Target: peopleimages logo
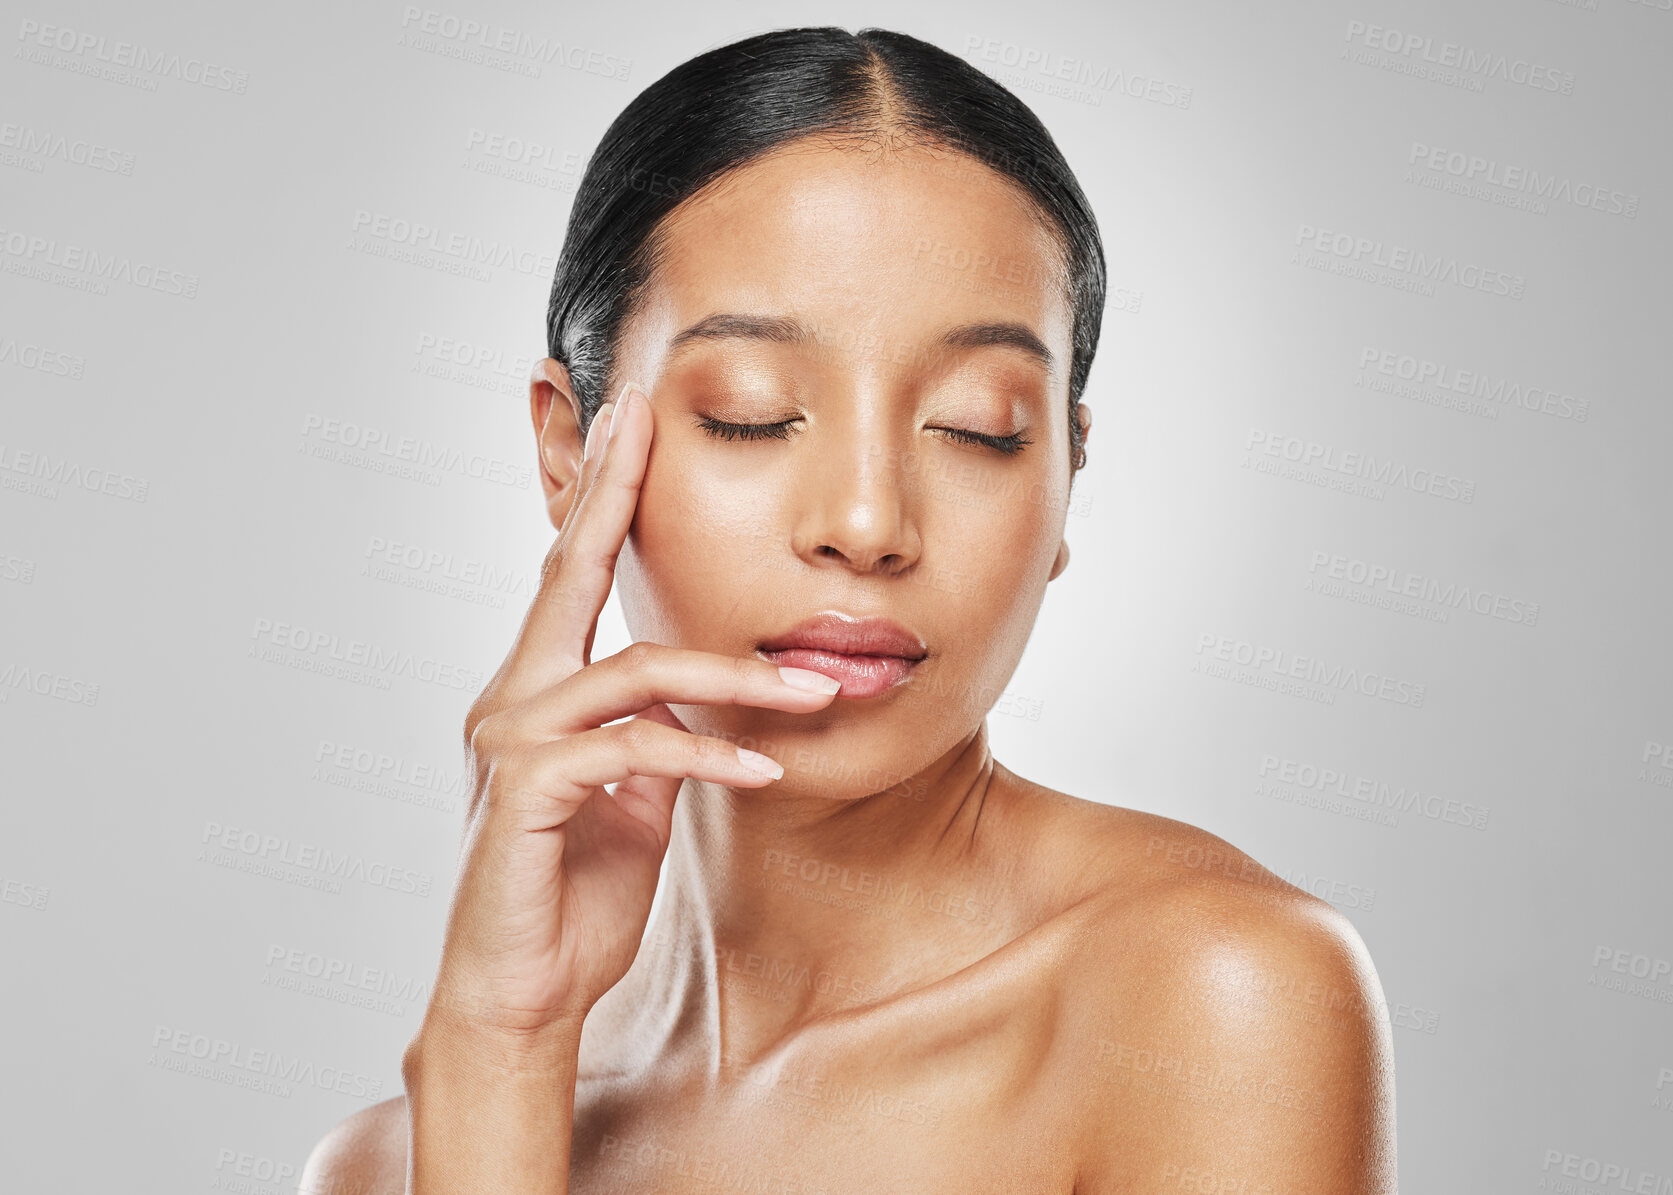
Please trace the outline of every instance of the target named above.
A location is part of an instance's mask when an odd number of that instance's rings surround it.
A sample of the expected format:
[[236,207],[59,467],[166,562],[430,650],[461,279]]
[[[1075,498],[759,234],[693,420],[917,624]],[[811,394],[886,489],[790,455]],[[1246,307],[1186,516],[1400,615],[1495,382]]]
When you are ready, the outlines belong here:
[[288,1097],[292,1092],[291,1084],[373,1100],[381,1099],[383,1080],[336,1067],[325,1066],[271,1049],[254,1049],[230,1041],[158,1024],[153,1033],[150,1065]]
[[38,493],[50,499],[57,498],[57,486],[61,485],[144,503],[149,493],[150,480],[95,467],[89,467],[65,457],[54,457],[49,453],[0,444],[0,475],[0,487]]
[[416,354],[439,362],[502,375],[526,383],[534,364],[539,359],[534,353],[508,354],[504,350],[425,332],[418,336]]
[[1425,602],[1450,610],[1464,610],[1510,623],[1532,626],[1537,624],[1540,608],[1538,604],[1481,589],[1411,573],[1405,570],[1315,549],[1310,556],[1308,572],[1325,580],[1341,581],[1353,586],[1385,591],[1388,595]]
[[273,943],[266,952],[267,972],[260,983],[343,1003],[401,1015],[408,1005],[417,1005],[427,998],[429,983],[414,976],[402,976],[386,968],[368,967],[361,963]]
[[1539,90],[1572,95],[1575,80],[1573,73],[1528,60],[1448,41],[1437,41],[1429,36],[1396,30],[1358,20],[1349,20],[1345,40],[1369,49],[1428,65],[1457,71],[1478,80],[1494,79]]
[[405,247],[456,258],[474,265],[507,268],[523,274],[539,276],[550,275],[556,266],[556,253],[524,249],[496,240],[487,240],[462,232],[448,232],[428,224],[356,208],[352,226],[352,232]]
[[521,166],[537,168],[545,171],[579,177],[587,162],[582,154],[533,140],[473,127],[467,131],[466,149]]
[[[1544,1155],[1540,1168],[1549,1174],[1554,1170],[1557,1175],[1632,1195],[1673,1195],[1673,1176],[1657,1174],[1619,1163],[1548,1148]],[[1583,1189],[1572,1183],[1548,1187],[1553,1190],[1584,1195]]]
[[[0,148],[16,151],[16,154],[43,161],[52,159],[98,171],[131,175],[135,162],[134,154],[81,138],[73,138],[52,130],[43,130],[7,122],[0,124]],[[13,165],[4,155],[0,160]]]
[[344,639],[335,633],[315,630],[263,617],[256,617],[250,638],[275,651],[263,652],[253,646],[250,654],[270,662],[293,663],[281,654],[286,651],[324,663],[334,663],[365,670],[381,678],[404,677],[455,689],[472,690],[480,688],[484,679],[481,671],[357,639]]
[[1323,254],[1355,269],[1378,268],[1402,275],[1420,284],[1450,284],[1520,301],[1525,295],[1526,281],[1524,276],[1510,274],[1442,254],[1431,253],[1303,223],[1298,225],[1294,244],[1300,249]]
[[211,1188],[237,1192],[241,1195],[266,1195],[266,1187],[262,1184],[276,1184],[274,1191],[293,1188],[299,1170],[294,1163],[282,1162],[266,1156],[224,1147],[218,1150],[215,1168],[217,1174]]
[[[1318,657],[1298,654],[1282,649],[1235,639],[1205,631],[1199,637],[1195,650],[1198,656],[1207,654],[1211,660],[1237,664],[1252,672],[1319,686],[1325,690],[1349,691],[1416,708],[1422,706],[1426,695],[1426,685],[1392,677],[1378,672],[1329,663]],[[1217,675],[1215,671],[1204,668],[1207,675]]]
[[1283,786],[1283,790],[1266,793],[1290,801],[1294,794],[1291,790],[1339,798],[1393,814],[1412,812],[1431,820],[1485,831],[1490,815],[1489,808],[1475,803],[1448,798],[1432,792],[1424,792],[1415,786],[1395,785],[1369,777],[1359,776],[1334,768],[1269,754],[1262,757],[1258,775],[1269,785]]
[[1035,90],[1051,90],[1028,86],[1031,75],[1055,84],[1072,84],[1076,90],[1065,93],[1067,98],[1087,100],[1096,105],[1101,103],[1103,93],[1113,92],[1170,107],[1190,108],[1194,89],[1173,82],[1042,49],[975,35],[966,35],[964,52],[966,57],[977,57],[1015,72],[1012,78],[1001,81]]
[[1448,363],[1366,345],[1361,348],[1359,367],[1362,374],[1373,373],[1403,382],[1559,418],[1585,422],[1589,417],[1590,399],[1493,375],[1480,370],[1462,369]]
[[32,343],[20,343],[15,338],[3,337],[0,341],[0,363],[53,376],[61,376],[76,379],[83,378],[85,371],[85,359],[70,353],[48,348]]
[[[764,885],[770,878],[780,885],[780,890],[789,890],[774,872],[789,880],[796,880],[833,895],[851,893],[871,906],[883,908],[894,916],[904,909],[919,909],[944,914],[963,921],[985,921],[991,915],[992,907],[972,894],[961,894],[940,889],[930,890],[913,881],[901,881],[883,874],[771,849],[764,852],[762,868]],[[844,904],[842,900],[834,899],[825,903]]]
[[338,893],[344,880],[428,898],[431,890],[432,876],[376,860],[370,862],[358,854],[334,851],[329,847],[206,820],[200,839],[199,861]]
[[632,70],[632,60],[574,44],[440,11],[407,6],[402,10],[401,27],[407,44],[420,49],[433,49],[416,37],[423,35],[478,52],[486,51],[526,60],[526,65],[534,67],[533,77],[538,77],[539,65],[558,65],[571,70],[627,81]]
[[1537,169],[1414,141],[1409,151],[1408,164],[1467,183],[1498,188],[1543,201],[1567,204],[1631,218],[1637,215],[1640,197],[1590,182],[1575,183],[1573,179],[1553,174],[1543,174]]
[[315,765],[309,778],[316,782],[395,800],[418,807],[454,813],[473,790],[473,778],[465,768],[447,769],[428,762],[417,762],[385,752],[321,739],[314,756]]
[[397,476],[410,477],[426,484],[440,484],[440,474],[449,473],[511,488],[527,488],[532,480],[532,468],[478,453],[466,453],[450,445],[439,444],[425,438],[392,433],[387,429],[334,418],[311,412],[304,415],[299,448],[305,455]]
[[7,271],[37,277],[49,267],[83,276],[84,280],[101,284],[120,283],[190,299],[197,298],[200,276],[175,269],[154,262],[138,261],[128,255],[103,253],[95,247],[51,238],[17,229],[0,229],[0,252],[7,260]]
[[1644,766],[1640,768],[1638,775],[1639,780],[1661,787],[1673,788],[1673,744],[1663,743],[1646,739],[1640,761]]
[[527,570],[502,567],[472,558],[392,540],[375,534],[370,536],[364,555],[370,563],[393,566],[441,580],[454,581],[492,591],[517,596],[532,594],[532,580]]
[[1245,452],[1279,458],[1304,470],[1313,469],[1341,475],[1359,482],[1410,490],[1449,500],[1473,502],[1477,482],[1424,468],[1413,468],[1393,460],[1358,451],[1339,451],[1334,447],[1280,432],[1251,428],[1246,441]]
[[223,65],[208,63],[201,59],[153,49],[122,40],[109,41],[106,37],[25,18],[21,20],[17,39],[20,44],[15,56],[80,73],[105,75],[107,69],[86,69],[86,63],[74,66],[41,53],[46,51],[132,70],[110,71],[112,82],[145,82],[145,90],[155,90],[157,78],[170,78],[215,90],[245,94],[249,80],[249,73]]
[[99,701],[100,685],[45,669],[35,668],[8,660],[0,670],[0,702],[6,701],[11,691],[20,690],[74,704],[93,706]]

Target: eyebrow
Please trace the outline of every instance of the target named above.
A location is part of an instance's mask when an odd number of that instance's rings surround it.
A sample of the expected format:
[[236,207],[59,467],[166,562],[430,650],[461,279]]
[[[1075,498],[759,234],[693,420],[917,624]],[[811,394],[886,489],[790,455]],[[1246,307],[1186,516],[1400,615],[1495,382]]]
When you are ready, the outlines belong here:
[[[717,313],[698,321],[673,336],[667,344],[670,355],[692,342],[708,339],[739,338],[791,344],[807,343],[816,339],[814,332],[805,324],[795,318],[758,316],[735,313]],[[1004,346],[1020,350],[1039,362],[1050,372],[1056,371],[1056,357],[1036,333],[1024,324],[1010,321],[967,323],[947,330],[938,340],[946,348],[964,349],[988,346]]]

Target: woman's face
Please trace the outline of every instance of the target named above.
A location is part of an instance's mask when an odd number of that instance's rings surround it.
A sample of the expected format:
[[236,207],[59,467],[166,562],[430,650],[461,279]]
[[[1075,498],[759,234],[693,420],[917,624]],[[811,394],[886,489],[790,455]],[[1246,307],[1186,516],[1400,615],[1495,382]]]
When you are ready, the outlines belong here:
[[[656,430],[637,514],[617,567],[617,589],[633,637],[747,658],[768,640],[821,611],[890,618],[918,636],[929,653],[893,689],[797,715],[740,706],[672,706],[687,727],[768,753],[786,768],[774,792],[856,799],[911,778],[971,734],[1004,691],[1024,648],[1049,580],[1060,571],[1069,471],[1067,393],[1072,321],[1058,244],[1025,198],[1000,175],[968,156],[917,148],[885,152],[807,140],[773,153],[684,204],[665,221],[667,256],[623,338],[613,376],[648,388]],[[703,423],[784,425],[749,439]],[[1028,441],[1011,452],[958,433]]]

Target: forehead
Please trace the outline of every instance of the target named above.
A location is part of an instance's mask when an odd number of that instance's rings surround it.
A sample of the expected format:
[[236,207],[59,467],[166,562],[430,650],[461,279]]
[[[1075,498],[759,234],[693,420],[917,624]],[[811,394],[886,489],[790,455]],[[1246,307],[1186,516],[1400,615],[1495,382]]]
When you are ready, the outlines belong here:
[[664,252],[638,315],[632,352],[639,377],[659,373],[670,339],[695,322],[720,312],[795,317],[819,334],[896,348],[927,343],[951,325],[1016,323],[1032,329],[1050,349],[1061,376],[1069,359],[1072,324],[1061,245],[1045,218],[1016,183],[965,154],[919,146],[883,149],[821,139],[798,141],[728,174],[684,203],[663,222]]

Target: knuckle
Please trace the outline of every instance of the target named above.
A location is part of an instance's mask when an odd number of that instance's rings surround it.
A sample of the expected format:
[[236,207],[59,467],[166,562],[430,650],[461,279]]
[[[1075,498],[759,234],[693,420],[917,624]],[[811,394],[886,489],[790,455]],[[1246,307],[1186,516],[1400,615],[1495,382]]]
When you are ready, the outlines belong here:
[[615,731],[618,742],[623,749],[629,752],[638,753],[648,750],[655,741],[656,736],[650,724],[641,719],[634,719],[618,725]]
[[497,783],[503,786],[510,784],[514,787],[526,782],[526,778],[531,772],[532,757],[527,747],[522,745],[507,745],[494,758],[490,766],[490,784]]
[[549,589],[555,586],[562,571],[566,555],[564,542],[561,537],[555,539],[545,556],[542,563],[538,589]]
[[719,759],[722,744],[717,740],[709,736],[692,735],[687,747],[693,761],[700,764],[711,764]]
[[467,747],[474,747],[477,732],[483,723],[490,715],[490,709],[480,697],[468,710],[463,725],[463,738]]
[[659,645],[646,641],[636,641],[622,650],[619,657],[623,668],[631,674],[641,675],[649,671],[655,664],[660,654]]
[[730,656],[732,679],[738,691],[743,692],[753,687],[761,678],[762,661],[750,657]]
[[463,737],[466,748],[470,749],[475,739],[476,732],[482,724],[504,711],[511,703],[506,681],[506,669],[503,665],[487,682],[474,698],[466,713],[463,726]]
[[505,730],[505,719],[502,711],[496,711],[479,718],[472,726],[467,719],[469,750],[474,757],[487,759],[496,758],[504,748]]
[[488,771],[486,782],[480,786],[486,805],[498,809],[517,809],[527,807],[534,790],[531,786],[531,766],[526,753],[513,749],[494,760]]
[[695,740],[692,751],[694,760],[706,768],[724,770],[737,764],[736,750],[733,744],[725,740],[710,736],[694,736]]

